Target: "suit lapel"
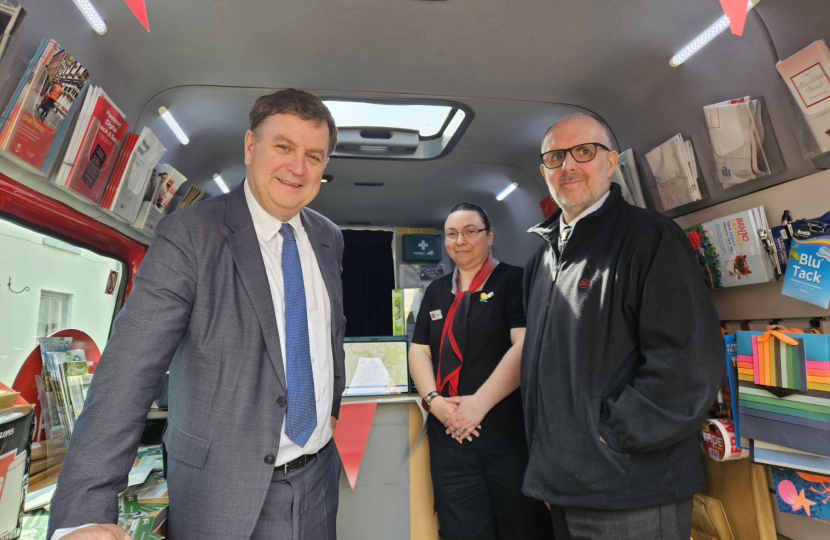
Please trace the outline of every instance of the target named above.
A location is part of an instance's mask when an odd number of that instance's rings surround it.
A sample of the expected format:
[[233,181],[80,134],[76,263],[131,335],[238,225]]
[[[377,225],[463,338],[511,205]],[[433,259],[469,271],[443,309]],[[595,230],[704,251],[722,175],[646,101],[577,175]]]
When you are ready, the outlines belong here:
[[245,196],[243,184],[229,193],[226,212],[226,223],[234,232],[228,236],[228,243],[238,273],[259,321],[269,358],[275,370],[278,381],[284,390],[286,389],[285,372],[280,344],[280,338],[269,284],[261,251]]

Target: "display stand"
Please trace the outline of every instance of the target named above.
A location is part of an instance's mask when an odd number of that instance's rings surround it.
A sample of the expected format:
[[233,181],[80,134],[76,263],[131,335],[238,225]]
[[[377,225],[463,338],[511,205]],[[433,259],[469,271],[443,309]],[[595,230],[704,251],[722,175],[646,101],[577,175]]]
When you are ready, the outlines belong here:
[[[772,322],[779,322],[789,327],[809,327],[811,320],[818,318],[823,333],[830,333],[830,309],[824,309],[780,294],[782,285],[780,281],[741,287],[735,287],[712,290],[710,294],[721,321],[726,323],[727,330],[746,329],[763,331]],[[763,204],[769,223],[777,223],[784,210],[788,210],[794,219],[817,217],[830,210],[830,169],[746,195],[675,219],[682,228]],[[772,493],[771,502],[778,533],[791,538],[819,538],[826,534],[827,525],[812,519],[779,512],[777,508],[776,495]]]

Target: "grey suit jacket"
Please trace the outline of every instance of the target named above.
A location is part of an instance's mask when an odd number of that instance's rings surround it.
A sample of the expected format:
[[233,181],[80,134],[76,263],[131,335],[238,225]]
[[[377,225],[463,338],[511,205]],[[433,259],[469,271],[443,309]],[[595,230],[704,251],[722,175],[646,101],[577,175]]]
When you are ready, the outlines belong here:
[[[174,540],[248,539],[258,518],[275,466],[265,462],[266,456],[277,456],[285,411],[286,383],[276,317],[260,249],[242,186],[231,192],[178,211],[163,219],[136,277],[130,298],[115,320],[113,332],[96,369],[84,410],[76,424],[52,503],[49,536],[57,529],[91,523],[115,523],[118,514],[117,494],[126,488],[128,475],[151,402],[165,371],[170,370],[169,419],[164,438],[168,450],[169,532]],[[300,213],[330,296],[334,384],[332,414],[337,418],[344,386],[344,328],[341,275],[343,244],[342,233],[332,222],[313,210],[303,209]]]

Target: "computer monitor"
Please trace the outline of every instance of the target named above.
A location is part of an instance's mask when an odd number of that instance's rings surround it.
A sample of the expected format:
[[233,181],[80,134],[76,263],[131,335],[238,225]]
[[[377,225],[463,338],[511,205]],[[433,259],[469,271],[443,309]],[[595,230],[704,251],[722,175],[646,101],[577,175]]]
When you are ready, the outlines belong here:
[[408,363],[408,342],[406,336],[386,336],[382,337],[370,337],[344,338],[346,386],[342,396],[380,396],[410,394],[410,379]]

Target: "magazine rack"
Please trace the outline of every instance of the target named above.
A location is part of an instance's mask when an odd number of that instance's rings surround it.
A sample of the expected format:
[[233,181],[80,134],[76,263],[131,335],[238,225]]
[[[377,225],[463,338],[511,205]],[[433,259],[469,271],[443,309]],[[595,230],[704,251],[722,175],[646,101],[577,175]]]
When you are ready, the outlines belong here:
[[[34,404],[35,410],[36,432],[33,438],[37,442],[40,438],[40,429],[42,425],[46,425],[47,471],[47,476],[55,476],[59,471],[59,466],[62,462],[66,447],[61,437],[50,437],[51,429],[51,422],[44,420],[41,403],[46,401],[41,399],[36,377],[40,377],[42,370],[42,360],[40,346],[36,346],[26,359],[13,382],[12,387],[15,391],[20,392],[21,397],[30,403]],[[72,337],[72,348],[84,350],[87,361],[91,363],[88,370],[93,374],[101,355],[99,348],[88,334],[80,330],[72,329],[58,330],[47,337]]]

